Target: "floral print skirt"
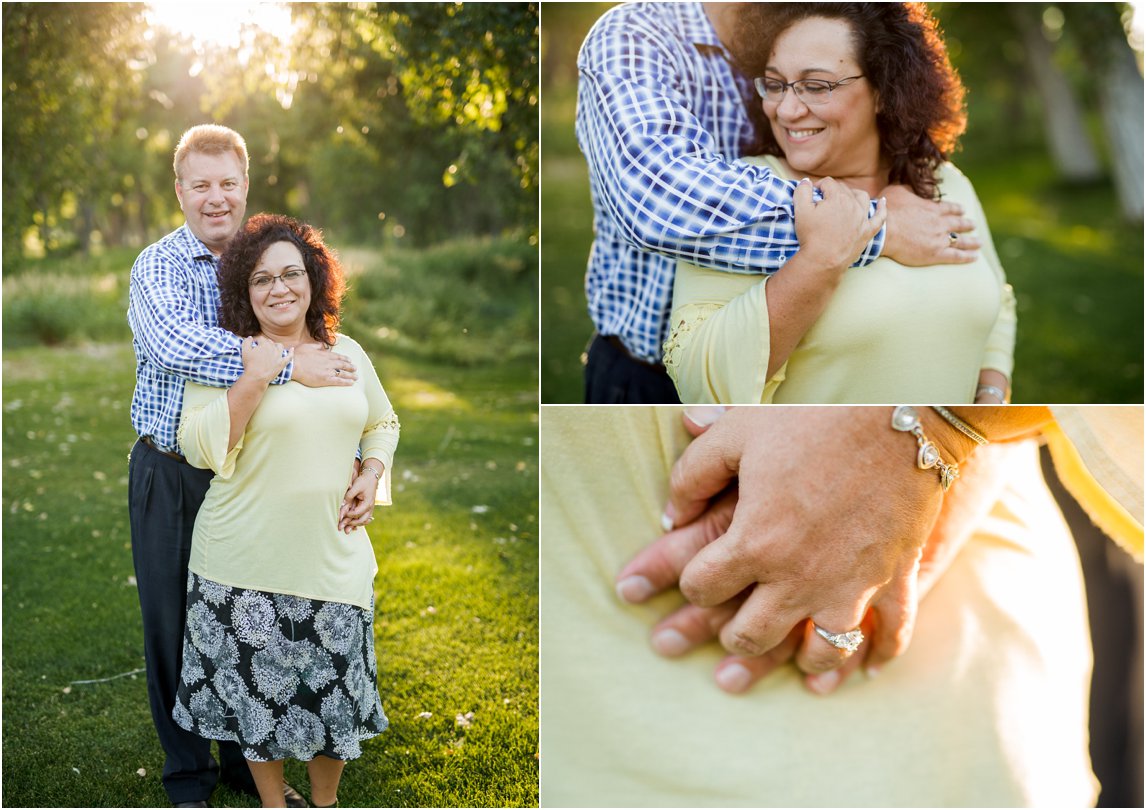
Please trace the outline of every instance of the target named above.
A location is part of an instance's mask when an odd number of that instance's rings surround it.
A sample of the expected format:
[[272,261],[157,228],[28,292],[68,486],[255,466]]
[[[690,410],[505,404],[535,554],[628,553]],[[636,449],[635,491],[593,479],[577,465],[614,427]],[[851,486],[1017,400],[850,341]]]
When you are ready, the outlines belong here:
[[238,742],[249,761],[269,761],[290,758],[307,761],[318,755],[347,761],[361,755],[360,742],[384,732],[388,725],[376,686],[376,662],[373,637],[373,611],[351,605],[221,585],[190,572],[188,582],[187,616],[181,676],[173,718],[182,727],[205,738]]

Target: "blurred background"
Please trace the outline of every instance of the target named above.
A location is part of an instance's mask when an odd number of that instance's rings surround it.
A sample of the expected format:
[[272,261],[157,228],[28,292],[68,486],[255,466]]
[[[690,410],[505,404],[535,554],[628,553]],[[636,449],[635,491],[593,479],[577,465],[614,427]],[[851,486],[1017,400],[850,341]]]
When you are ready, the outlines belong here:
[[[185,128],[210,121],[230,126],[245,136],[251,157],[248,210],[296,215],[323,229],[350,277],[342,329],[365,347],[404,425],[394,473],[394,506],[380,511],[369,532],[379,564],[376,626],[380,690],[391,725],[347,771],[340,797],[346,806],[535,806],[537,801],[537,632],[538,3],[163,3],[3,3],[3,686],[4,806],[163,806],[162,755],[147,709],[139,613],[127,517],[127,455],[135,439],[129,416],[135,368],[126,319],[129,270],[141,249],[183,223],[173,186],[172,151]],[[255,807],[257,801],[219,789],[216,804]],[[305,794],[306,770],[288,762],[287,778]]]
[[[325,230],[328,241],[354,260],[352,271],[389,272],[375,260],[384,252],[412,262],[450,244],[463,248],[444,265],[476,251],[482,255],[449,271],[456,291],[480,281],[468,294],[444,299],[439,289],[408,289],[411,307],[390,307],[384,316],[359,300],[348,304],[348,323],[366,320],[384,343],[466,360],[532,353],[536,335],[535,298],[537,223],[537,4],[88,4],[13,3],[4,5],[3,157],[4,345],[125,337],[122,309],[102,323],[95,303],[122,303],[126,273],[139,250],[183,222],[173,188],[172,152],[183,130],[197,123],[220,122],[244,134],[251,157],[248,212],[271,211],[300,217]],[[447,286],[435,266],[418,283]],[[375,295],[373,279],[357,286],[368,299]],[[454,344],[493,341],[483,349]],[[38,306],[49,291],[51,305]]]
[[[1119,3],[933,3],[953,61],[968,88],[968,130],[953,161],[971,178],[981,199],[996,246],[1018,298],[1019,328],[1013,389],[1016,403],[1139,403],[1143,401],[1143,133],[1142,26],[1134,21],[1135,6]],[[576,54],[590,26],[612,3],[544,3],[542,25],[542,184],[541,401],[582,402],[581,356],[592,333],[582,286],[593,233],[586,166],[575,140]]]

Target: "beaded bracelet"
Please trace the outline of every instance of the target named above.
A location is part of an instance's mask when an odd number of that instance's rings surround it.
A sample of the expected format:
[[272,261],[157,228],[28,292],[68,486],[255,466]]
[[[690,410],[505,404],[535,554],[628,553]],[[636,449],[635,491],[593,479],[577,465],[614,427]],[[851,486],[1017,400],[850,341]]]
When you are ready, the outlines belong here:
[[914,434],[918,447],[916,462],[917,467],[922,470],[938,468],[942,490],[946,492],[960,473],[957,463],[949,464],[943,461],[937,448],[924,434],[917,411],[912,406],[897,406],[893,412],[892,419],[892,426],[895,430]]

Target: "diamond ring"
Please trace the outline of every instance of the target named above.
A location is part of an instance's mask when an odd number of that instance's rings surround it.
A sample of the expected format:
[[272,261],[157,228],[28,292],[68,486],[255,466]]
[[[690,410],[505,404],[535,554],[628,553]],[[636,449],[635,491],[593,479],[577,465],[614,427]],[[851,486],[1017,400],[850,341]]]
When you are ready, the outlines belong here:
[[847,632],[839,634],[829,632],[813,622],[813,626],[817,634],[818,634],[836,648],[847,651],[849,653],[854,653],[863,642],[865,638],[861,629],[857,628]]
[[956,232],[949,232],[948,236],[949,238],[949,246],[953,246],[957,243],[959,236]]

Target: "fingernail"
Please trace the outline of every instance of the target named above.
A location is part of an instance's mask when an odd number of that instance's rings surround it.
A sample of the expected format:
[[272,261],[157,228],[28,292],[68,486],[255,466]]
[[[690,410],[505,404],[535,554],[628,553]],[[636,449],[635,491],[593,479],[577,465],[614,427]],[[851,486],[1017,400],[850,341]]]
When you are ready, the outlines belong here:
[[808,686],[818,694],[824,695],[828,694],[838,685],[840,678],[838,671],[834,670],[833,670],[808,678]]
[[632,603],[638,603],[644,601],[654,594],[653,584],[646,578],[638,575],[633,575],[620,580],[616,585],[616,592],[622,600]]
[[716,673],[715,679],[719,687],[725,691],[738,694],[747,690],[751,684],[751,675],[747,668],[740,664],[733,663],[724,667]]
[[866,676],[870,679],[874,679],[880,675],[881,671],[881,667],[877,665],[873,665],[865,667],[864,671]]
[[669,628],[655,633],[651,639],[651,643],[656,652],[666,657],[677,657],[687,652],[691,645],[687,638],[677,630]]
[[684,416],[694,424],[700,427],[707,427],[714,423],[727,409],[725,406],[713,405],[705,406],[693,406],[685,409]]
[[673,518],[669,516],[667,509],[661,516],[661,526],[664,532],[671,532],[674,528],[674,523]]

